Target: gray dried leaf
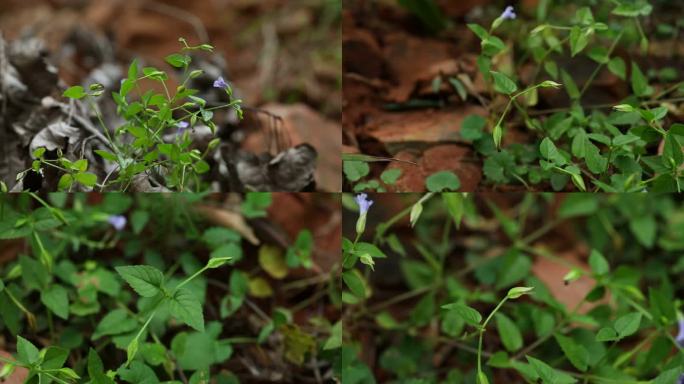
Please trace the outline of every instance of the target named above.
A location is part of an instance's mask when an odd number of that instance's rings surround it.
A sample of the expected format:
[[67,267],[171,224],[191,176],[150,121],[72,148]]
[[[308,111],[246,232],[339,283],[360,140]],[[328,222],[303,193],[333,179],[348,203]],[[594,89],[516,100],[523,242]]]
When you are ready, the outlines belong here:
[[49,125],[38,133],[31,141],[29,149],[30,153],[32,153],[37,149],[43,147],[50,151],[57,149],[65,149],[67,145],[71,147],[76,145],[80,140],[80,136],[81,130],[62,121],[58,121]]

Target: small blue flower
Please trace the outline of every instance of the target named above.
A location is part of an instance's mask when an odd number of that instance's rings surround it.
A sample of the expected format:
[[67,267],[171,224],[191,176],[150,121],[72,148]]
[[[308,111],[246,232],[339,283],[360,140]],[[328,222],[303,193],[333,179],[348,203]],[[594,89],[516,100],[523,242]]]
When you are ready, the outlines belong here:
[[119,231],[123,230],[126,225],[127,221],[126,217],[121,215],[112,215],[107,219],[108,223],[112,225],[117,231]]
[[366,215],[370,207],[373,203],[373,201],[367,199],[367,194],[363,193],[356,195],[355,200],[356,202],[359,207],[360,213],[360,215]]
[[678,334],[676,338],[677,343],[681,346],[684,347],[684,318],[680,318],[682,319],[679,319],[679,330]]
[[184,121],[180,121],[182,122],[178,122],[176,125],[178,128],[177,136],[178,134],[179,136],[183,134],[188,127],[189,129],[189,123]]
[[224,77],[220,77],[214,82],[213,87],[223,89],[225,89],[229,87],[229,84],[222,78]]
[[514,7],[512,6],[507,6],[504,11],[501,15],[500,18],[504,20],[512,20],[516,19],[517,16],[514,11]]
[[678,380],[677,384],[684,384],[684,374],[681,374]]

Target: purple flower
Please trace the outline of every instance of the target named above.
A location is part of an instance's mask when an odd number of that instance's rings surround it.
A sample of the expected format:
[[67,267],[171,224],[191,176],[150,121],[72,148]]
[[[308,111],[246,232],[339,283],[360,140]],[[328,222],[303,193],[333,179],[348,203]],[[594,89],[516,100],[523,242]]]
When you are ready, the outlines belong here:
[[500,18],[504,20],[512,20],[516,19],[517,16],[514,11],[514,7],[512,6],[507,6],[504,11],[501,15]]
[[216,88],[219,88],[224,89],[229,87],[229,84],[222,78],[224,77],[220,77],[214,82],[213,86]]
[[360,215],[366,215],[370,207],[373,203],[373,201],[367,199],[367,194],[363,193],[356,195],[355,200],[356,202],[359,207],[360,213]]
[[126,225],[127,221],[126,217],[121,215],[112,215],[107,219],[108,223],[112,225],[117,231],[119,231],[123,230]]
[[684,318],[680,319],[679,320],[679,330],[678,334],[676,338],[677,343],[681,346],[684,347]]
[[684,384],[684,374],[681,374],[678,380],[677,384]]
[[177,136],[178,134],[179,136],[183,134],[188,127],[189,129],[189,123],[184,121],[180,121],[182,122],[178,122],[176,125],[178,128]]

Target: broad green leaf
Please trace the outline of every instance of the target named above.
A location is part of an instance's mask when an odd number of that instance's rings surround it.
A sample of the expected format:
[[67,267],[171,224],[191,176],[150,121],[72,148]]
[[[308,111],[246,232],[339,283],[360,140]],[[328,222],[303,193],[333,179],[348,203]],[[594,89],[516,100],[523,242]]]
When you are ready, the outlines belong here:
[[654,217],[651,215],[643,214],[645,215],[638,215],[630,219],[629,224],[629,228],[640,244],[649,249],[653,247],[657,236],[657,223]]
[[37,362],[40,358],[40,353],[38,349],[29,341],[20,336],[17,336],[17,359],[21,362],[27,364],[33,364]]
[[467,115],[463,120],[461,125],[460,134],[463,139],[469,141],[474,141],[479,139],[484,136],[484,129],[486,125],[486,119],[479,115]]
[[339,321],[332,326],[329,338],[326,341],[323,347],[324,350],[336,349],[341,347],[343,342],[342,321]]
[[403,170],[399,169],[388,169],[384,171],[381,173],[380,178],[385,184],[391,185],[394,185],[401,175]]
[[144,297],[152,297],[162,292],[164,283],[164,277],[163,273],[154,267],[143,265],[137,266],[123,266],[115,268],[121,277],[140,295]]
[[103,317],[96,327],[92,337],[93,340],[97,340],[103,336],[112,335],[117,335],[133,331],[137,328],[138,323],[125,309],[114,309]]
[[522,347],[523,341],[520,331],[515,323],[508,317],[502,313],[496,313],[495,317],[497,329],[501,340],[505,348],[510,352],[514,352]]
[[452,311],[461,318],[468,324],[473,325],[479,325],[482,320],[481,314],[475,309],[464,304],[458,303],[453,303],[451,304],[447,304],[442,306],[442,308],[447,310]]
[[579,99],[580,95],[580,92],[576,84],[571,75],[564,70],[561,69],[561,79],[564,85],[565,85],[565,89],[571,99],[574,100]]
[[490,71],[490,72],[494,79],[495,86],[495,90],[498,92],[509,95],[513,94],[518,88],[515,82],[508,77],[504,74],[499,72],[494,71]]
[[63,96],[68,98],[75,99],[81,99],[87,96],[83,87],[81,86],[75,86],[68,88],[63,94]]
[[653,88],[649,86],[648,81],[636,62],[632,62],[631,84],[634,92],[638,97],[650,96],[654,92]]
[[571,55],[574,57],[586,47],[589,41],[589,31],[581,29],[578,25],[571,28],[570,37]]
[[588,369],[589,355],[587,350],[581,345],[575,342],[575,340],[557,333],[554,336],[559,345],[570,362],[579,370],[584,372]]
[[577,380],[571,376],[563,372],[557,370],[553,368],[544,362],[540,360],[527,355],[526,354],[526,359],[535,370],[539,376],[543,384],[570,384],[578,382]]
[[74,175],[75,180],[79,183],[87,187],[94,187],[97,183],[97,177],[98,176],[93,173],[84,172],[82,173],[78,173]]
[[614,323],[613,327],[617,334],[617,338],[620,339],[627,337],[637,332],[639,328],[641,321],[642,313],[635,312],[623,316],[617,319]]
[[53,284],[46,289],[41,291],[41,302],[59,317],[63,319],[67,319],[69,314],[69,303],[67,291],[65,288],[57,284]]
[[197,297],[187,288],[181,287],[174,294],[172,298],[170,298],[170,309],[172,314],[180,320],[191,327],[200,332],[204,332],[204,319],[201,304]]
[[347,271],[342,274],[342,278],[346,285],[352,293],[356,296],[360,298],[365,298],[367,294],[366,291],[366,285],[360,273],[356,269],[352,269],[354,270]]
[[594,249],[591,252],[589,259],[589,264],[593,273],[598,276],[604,275],[608,273],[610,269],[610,267],[607,261],[600,251]]
[[343,166],[345,175],[349,181],[355,182],[368,175],[370,171],[370,169],[367,163],[362,161],[344,161]]
[[621,79],[626,81],[626,65],[624,61],[621,57],[613,57],[608,63],[607,67],[610,71]]
[[599,330],[596,336],[596,341],[602,342],[607,341],[612,341],[617,339],[617,334],[615,330],[611,328],[607,327],[604,327]]
[[441,194],[444,202],[446,206],[448,212],[454,221],[457,228],[459,228],[461,223],[462,218],[464,213],[464,209],[465,197],[460,193],[449,192],[445,192]]
[[42,362],[40,365],[42,369],[49,370],[58,369],[62,368],[68,357],[69,353],[67,349],[60,347],[54,346],[50,346],[45,349]]
[[428,191],[433,192],[454,191],[458,190],[460,187],[460,181],[457,175],[451,171],[441,171],[433,174],[426,178],[426,187]]
[[178,68],[183,68],[189,65],[191,61],[191,59],[189,56],[176,53],[170,55],[165,58],[165,61],[172,66]]

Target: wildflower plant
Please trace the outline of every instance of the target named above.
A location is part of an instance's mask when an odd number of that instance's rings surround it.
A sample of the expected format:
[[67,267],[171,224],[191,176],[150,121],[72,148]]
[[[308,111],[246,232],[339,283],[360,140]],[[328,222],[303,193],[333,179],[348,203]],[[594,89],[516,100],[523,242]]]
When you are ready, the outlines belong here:
[[[476,66],[486,82],[491,101],[504,97],[503,107],[490,107],[490,135],[484,134],[483,130],[487,124],[470,124],[462,130],[463,138],[472,142],[475,148],[484,158],[483,174],[492,185],[518,183],[529,189],[545,188],[559,191],[570,187],[569,182],[579,191],[626,192],[646,190],[652,191],[681,191],[684,133],[684,125],[675,123],[668,119],[670,101],[678,101],[672,95],[683,90],[676,77],[656,91],[648,73],[644,73],[637,52],[648,53],[649,42],[643,21],[652,14],[653,8],[648,1],[617,0],[603,3],[593,9],[585,6],[565,7],[563,11],[574,10],[573,19],[557,23],[552,18],[554,8],[549,1],[543,1],[537,12],[538,23],[529,27],[524,17],[519,17],[512,6],[507,7],[488,29],[476,24],[467,25],[482,43]],[[593,105],[585,103],[587,94],[597,76],[606,70],[632,90],[630,96],[612,105]],[[566,107],[545,111],[533,110],[540,100],[540,92],[549,93],[545,88],[562,88],[571,102]],[[570,73],[570,67],[579,60],[582,55],[594,63],[594,70],[586,81],[580,85]],[[506,143],[507,130],[514,125],[521,125],[535,137],[532,144]],[[516,71],[523,63],[530,63],[534,68],[529,76]],[[518,65],[500,65],[506,55],[514,58]],[[630,52],[630,61],[617,54],[618,48]],[[513,40],[512,47],[506,45],[501,35]]]
[[[672,195],[651,200],[647,194],[595,195],[584,194],[552,195],[526,194],[495,198],[457,193],[430,193],[377,197],[362,236],[370,245],[346,240],[343,246],[346,264],[343,298],[347,306],[342,353],[347,362],[341,374],[360,383],[374,383],[380,377],[389,382],[464,383],[532,382],[539,383],[677,383],[684,374],[684,352],[681,287],[678,277],[684,269],[684,262],[679,255],[681,201]],[[554,249],[571,228],[577,228],[570,242],[580,241],[589,248],[585,267],[561,256],[564,248]],[[369,248],[378,257],[373,264],[350,266]],[[540,265],[561,264],[568,272],[549,279],[549,269]],[[348,210],[356,211],[356,201],[366,201],[365,197],[344,196],[343,201]],[[558,285],[565,292],[583,290],[571,304],[559,292]]]
[[[305,324],[295,320],[296,307],[268,307],[260,304],[279,295],[272,286],[287,277],[285,292],[299,292],[320,284],[322,293],[339,294],[331,274],[295,279],[293,269],[312,270],[313,235],[307,230],[301,231],[291,246],[259,245],[257,259],[249,268],[243,240],[256,242],[246,224],[230,228],[200,217],[194,209],[208,202],[204,196],[195,194],[139,195],[105,194],[96,199],[86,194],[55,194],[40,197],[36,193],[0,196],[0,244],[9,256],[0,263],[0,333],[5,341],[3,349],[13,354],[0,356],[0,380],[15,379],[21,366],[27,370],[26,383],[179,383],[240,382],[236,373],[228,372],[229,362],[238,360],[242,348],[274,351],[291,372],[299,370],[313,376],[305,365],[306,361],[317,360],[316,370],[323,375],[330,371],[342,338],[341,323],[315,314]],[[241,219],[249,215],[266,219],[272,195],[248,193],[242,205],[232,213]],[[298,304],[301,310],[322,297],[313,295],[313,299]],[[13,244],[26,244],[17,252],[12,252]],[[248,328],[242,319],[251,316]]]
[[[133,61],[128,70],[128,76],[122,80],[119,90],[111,94],[117,108],[117,114],[126,121],[122,126],[107,128],[96,100],[104,94],[104,87],[100,84],[92,84],[87,89],[81,86],[70,87],[64,93],[64,97],[88,104],[95,115],[103,134],[100,138],[108,148],[94,151],[102,160],[114,164],[115,168],[103,180],[98,180],[95,173],[89,172],[89,161],[84,158],[72,162],[61,155],[54,161],[45,157],[45,148],[38,148],[33,154],[34,159],[33,170],[40,172],[43,167],[57,168],[62,174],[58,186],[60,190],[70,191],[77,185],[87,189],[99,189],[116,188],[127,191],[137,174],[158,175],[158,183],[172,190],[184,191],[206,189],[200,177],[211,170],[207,158],[218,147],[220,140],[214,137],[202,151],[195,147],[189,132],[199,124],[207,126],[215,136],[217,127],[213,120],[215,110],[232,109],[242,118],[241,100],[233,98],[232,87],[220,76],[214,83],[214,87],[225,91],[225,99],[220,106],[207,106],[207,101],[197,96],[199,90],[187,87],[190,81],[203,75],[203,71],[191,68],[192,58],[190,54],[196,52],[212,52],[214,48],[207,44],[191,46],[181,37],[182,50],[166,57],[165,62],[181,74],[180,83],[175,89],[169,89],[169,75],[164,71],[154,67],[140,67],[137,60]],[[144,81],[157,82],[163,89],[162,93],[144,89]]]

